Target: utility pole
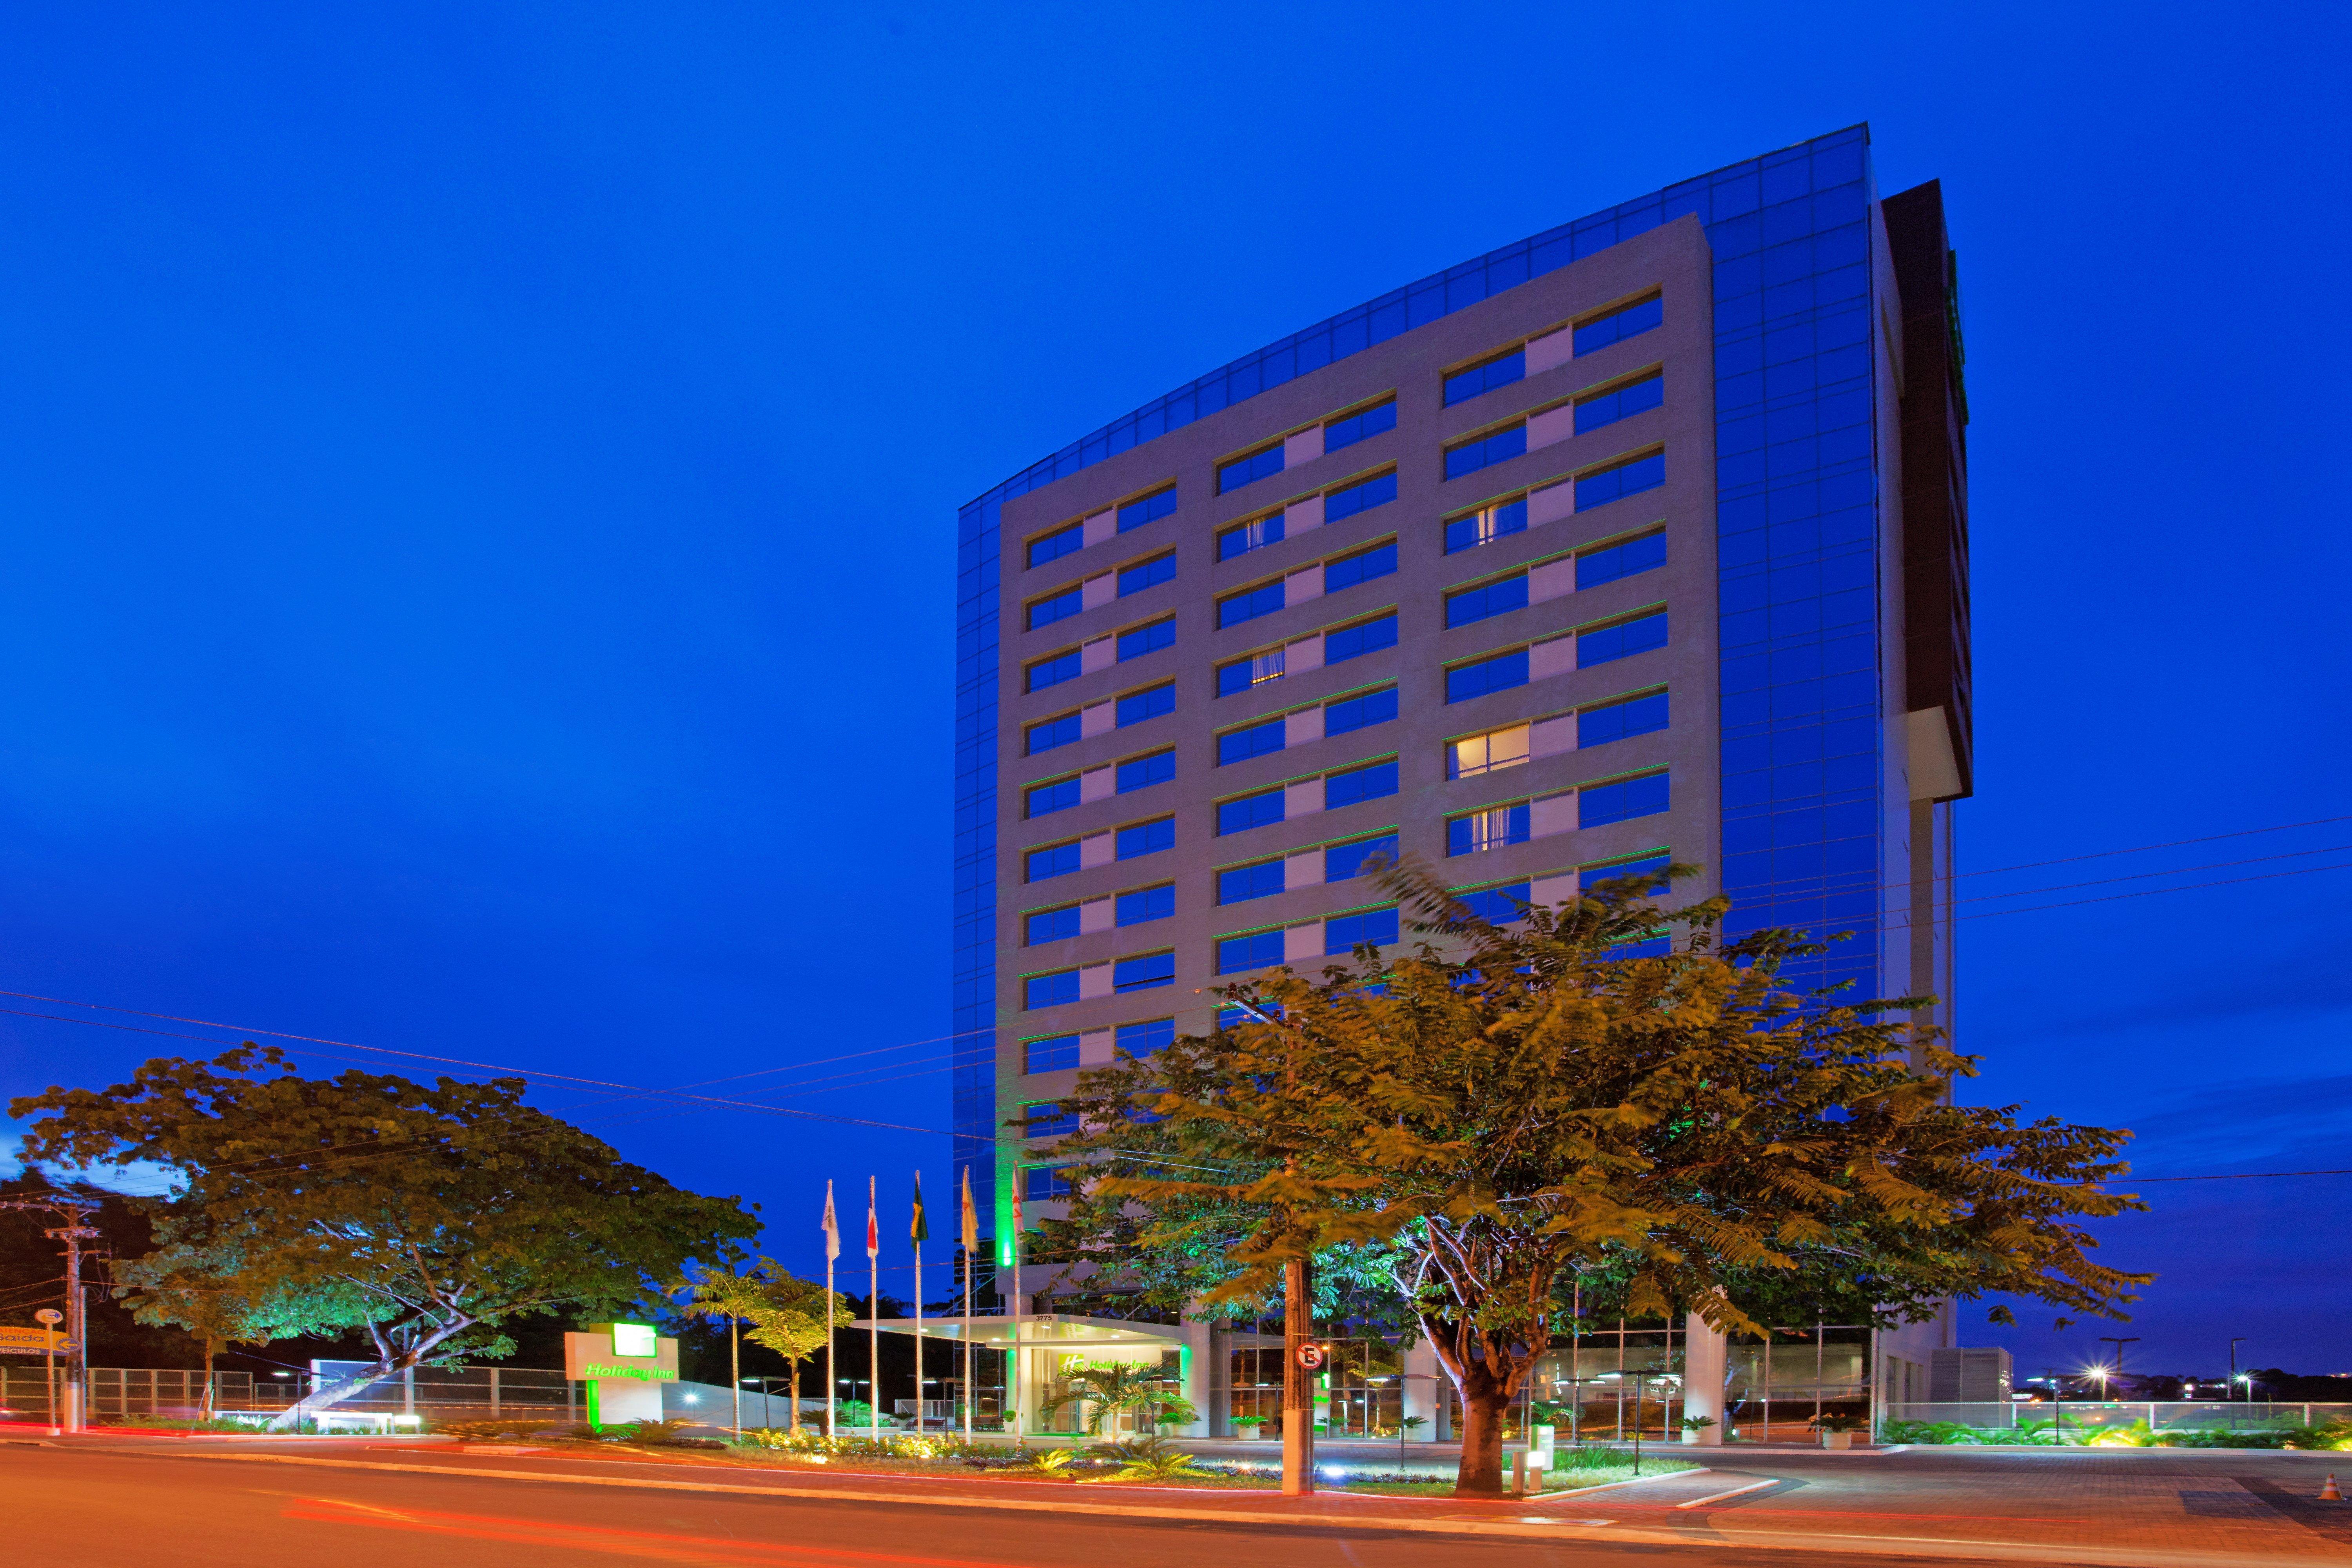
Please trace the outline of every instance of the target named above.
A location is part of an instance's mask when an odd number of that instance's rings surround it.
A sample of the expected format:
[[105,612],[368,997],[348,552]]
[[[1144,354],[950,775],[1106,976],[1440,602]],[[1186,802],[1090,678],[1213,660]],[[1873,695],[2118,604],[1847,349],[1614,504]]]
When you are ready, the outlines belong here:
[[1283,1441],[1283,1495],[1307,1496],[1315,1491],[1315,1433],[1313,1429],[1315,1379],[1322,1363],[1321,1348],[1313,1336],[1313,1301],[1311,1258],[1303,1254],[1286,1260],[1285,1278]]
[[68,1432],[79,1432],[84,1427],[88,1363],[87,1307],[80,1280],[81,1242],[98,1238],[102,1233],[86,1223],[97,1204],[66,1198],[51,1200],[27,1199],[0,1201],[0,1208],[20,1211],[44,1211],[62,1217],[65,1225],[44,1229],[44,1237],[65,1243],[66,1270],[65,1323],[70,1347],[66,1376],[64,1421],[58,1421],[55,1407],[51,1412],[52,1423]]
[[2230,1377],[2225,1397],[2231,1400],[2238,1399],[2237,1346],[2246,1336],[2239,1336],[2230,1339]]
[[2116,1347],[2116,1357],[2114,1371],[2118,1379],[2122,1376],[2124,1370],[2124,1347],[2131,1342],[2137,1342],[2141,1336],[2099,1336],[2100,1342],[2114,1343]]

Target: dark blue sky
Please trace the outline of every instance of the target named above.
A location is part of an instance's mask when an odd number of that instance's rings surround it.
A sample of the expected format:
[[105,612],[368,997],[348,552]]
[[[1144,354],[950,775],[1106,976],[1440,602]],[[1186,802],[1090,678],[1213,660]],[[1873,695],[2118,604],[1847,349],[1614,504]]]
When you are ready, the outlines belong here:
[[[11,8],[0,29],[0,516],[5,516],[0,986],[646,1086],[761,1073],[727,1089],[889,1123],[944,1127],[946,1032],[951,545],[955,506],[1046,450],[1256,345],[1446,264],[1679,178],[1867,119],[1885,192],[1940,176],[1963,268],[1974,480],[1979,796],[1961,809],[1963,863],[1982,869],[2347,815],[2341,430],[2347,419],[2340,16],[2305,8],[1694,7],[1632,15],[1551,5],[803,10],[675,5]],[[1990,1058],[1971,1096],[2134,1129],[2149,1175],[2352,1165],[2344,871],[1969,920],[1964,927],[1963,1046]],[[2134,1324],[2136,1367],[2218,1368],[2235,1333],[2254,1363],[2347,1371],[2341,1177],[2158,1186],[2157,1214],[2105,1227],[2110,1261],[2163,1271]],[[942,1139],[550,1089],[542,1097],[681,1182],[762,1202],[781,1255],[812,1264],[819,1183],[879,1170],[897,1226],[916,1164],[945,1187]],[[175,1039],[0,1016],[0,1089],[111,1081]],[[2347,822],[1976,879],[1990,893],[2352,845]],[[2345,851],[1971,905],[1985,911],[2352,861]],[[2051,1334],[2046,1310],[2004,1339],[2027,1367],[2085,1360],[2095,1327]]]

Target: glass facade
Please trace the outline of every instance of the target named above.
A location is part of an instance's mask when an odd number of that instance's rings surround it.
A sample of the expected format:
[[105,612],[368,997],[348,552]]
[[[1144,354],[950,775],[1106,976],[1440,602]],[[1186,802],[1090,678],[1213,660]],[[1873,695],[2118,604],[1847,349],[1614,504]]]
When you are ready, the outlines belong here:
[[[971,1169],[976,1199],[994,1214],[997,780],[1001,511],[1004,502],[1308,373],[1689,214],[1705,224],[1714,256],[1723,813],[1721,888],[1734,900],[1733,930],[1772,924],[1856,934],[1793,978],[1879,990],[1878,889],[1887,874],[1877,585],[1883,574],[1871,336],[1870,174],[1866,129],[1857,126],[1667,187],[1420,279],[1230,363],[1037,461],[961,510],[959,541],[953,996],[955,1166]],[[1609,329],[1622,335],[1651,325],[1655,311],[1636,307]],[[1646,467],[1612,479],[1626,493],[1650,479]]]

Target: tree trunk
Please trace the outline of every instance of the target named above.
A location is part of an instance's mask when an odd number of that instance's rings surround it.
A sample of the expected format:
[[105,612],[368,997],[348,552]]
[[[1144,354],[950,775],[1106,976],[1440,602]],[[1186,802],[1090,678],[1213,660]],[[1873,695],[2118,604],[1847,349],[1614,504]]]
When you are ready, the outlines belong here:
[[405,1351],[389,1351],[381,1338],[377,1361],[352,1377],[317,1390],[303,1397],[268,1423],[268,1430],[285,1431],[360,1393],[377,1381],[423,1363],[445,1342],[474,1325],[474,1321],[468,1318],[432,1332]]
[[1455,1495],[1500,1496],[1505,1491],[1502,1461],[1503,1436],[1512,1399],[1510,1394],[1483,1377],[1475,1381],[1490,1386],[1464,1391],[1462,1446]]
[[204,1384],[197,1411],[198,1421],[208,1421],[213,1415],[213,1394],[215,1358],[215,1341],[208,1335],[204,1340]]
[[740,1366],[740,1321],[730,1315],[729,1320],[730,1333],[730,1391],[732,1405],[732,1427],[739,1436],[742,1429],[740,1401],[741,1379]]
[[789,1431],[796,1436],[802,1431],[802,1426],[798,1381],[798,1358],[787,1357],[788,1365]]

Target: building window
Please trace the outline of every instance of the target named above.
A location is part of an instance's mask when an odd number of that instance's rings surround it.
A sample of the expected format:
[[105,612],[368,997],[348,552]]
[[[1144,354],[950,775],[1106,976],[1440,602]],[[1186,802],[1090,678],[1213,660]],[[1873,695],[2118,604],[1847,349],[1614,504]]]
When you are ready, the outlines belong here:
[[1176,633],[1173,616],[1120,634],[1118,638],[1116,652],[1118,661],[1123,662],[1174,645]]
[[1030,787],[1025,795],[1025,815],[1033,819],[1080,805],[1081,788],[1079,777],[1074,775]]
[[1217,560],[1221,562],[1237,557],[1281,542],[1285,536],[1285,513],[1277,512],[1269,516],[1251,521],[1223,531],[1217,535]]
[[1174,957],[1172,952],[1162,952],[1118,960],[1113,964],[1113,993],[1120,994],[1174,985]]
[[1664,566],[1666,560],[1666,538],[1663,530],[1578,555],[1576,564],[1577,588],[1581,591]]
[[1327,634],[1324,644],[1324,661],[1327,667],[1395,646],[1397,641],[1397,616],[1392,613]]
[[1217,490],[1222,494],[1259,479],[1283,471],[1285,465],[1285,443],[1277,441],[1252,453],[1219,465],[1217,471]]
[[1073,712],[1031,725],[1025,731],[1026,753],[1034,755],[1076,742],[1082,737],[1082,718],[1079,712]]
[[1168,1048],[1173,1042],[1173,1018],[1162,1018],[1118,1025],[1114,1042],[1118,1050],[1129,1056],[1139,1058],[1154,1055]]
[[1283,963],[1285,943],[1283,930],[1277,929],[1222,939],[1217,943],[1217,973],[1222,975],[1273,966]]
[[1397,476],[1391,471],[1325,494],[1325,524],[1334,523],[1393,500],[1397,493]]
[[1369,863],[1379,859],[1393,864],[1398,857],[1399,837],[1395,833],[1390,833],[1328,847],[1325,852],[1325,882],[1333,883],[1352,879],[1363,874]]
[[1328,594],[1394,574],[1397,568],[1396,542],[1391,542],[1325,563],[1324,592]]
[[1244,623],[1285,608],[1285,579],[1276,579],[1224,597],[1217,602],[1217,624],[1220,629]]
[[1176,487],[1171,486],[1160,491],[1122,506],[1118,510],[1117,531],[1121,533],[1172,514],[1177,508],[1178,495]]
[[1080,613],[1083,607],[1083,586],[1075,584],[1062,592],[1031,603],[1027,607],[1026,629],[1035,630]]
[[1284,821],[1285,790],[1277,788],[1250,795],[1217,803],[1217,835],[1223,836],[1245,831],[1259,826]]
[[1523,347],[1444,377],[1443,405],[1452,406],[1493,390],[1522,381],[1525,375],[1525,353]]
[[1024,1138],[1035,1139],[1065,1136],[1078,1130],[1077,1113],[1057,1102],[1035,1102],[1023,1106]]
[[1663,486],[1665,458],[1662,451],[1615,465],[1576,479],[1575,510],[1580,514],[1612,501]]
[[1285,649],[1277,648],[1217,667],[1218,697],[1235,695],[1285,676]]
[[1665,812],[1671,807],[1669,774],[1661,773],[1581,788],[1578,795],[1580,827],[1588,828]]
[[1578,715],[1578,748],[1587,749],[1633,736],[1663,731],[1669,727],[1668,692],[1662,690],[1580,710]]
[[1588,668],[1668,646],[1668,615],[1663,610],[1577,635],[1578,668]]
[[1175,553],[1171,551],[1121,570],[1118,575],[1117,596],[1124,597],[1172,580],[1176,574]]
[[1327,775],[1325,782],[1325,805],[1328,810],[1395,795],[1398,787],[1398,762],[1392,759]]
[[1065,653],[1035,662],[1027,667],[1027,690],[1034,693],[1075,678],[1081,673],[1082,659],[1079,649],[1071,649]]
[[1116,726],[1123,728],[1172,712],[1175,706],[1174,682],[1170,681],[1118,698],[1116,708]]
[[[1580,877],[1580,889],[1589,890],[1602,881],[1647,872],[1663,873],[1671,861],[1670,854],[1656,852],[1631,859],[1584,868]],[[1662,878],[1643,890],[1651,896],[1664,895],[1671,890],[1671,883]]]
[[1023,1070],[1026,1075],[1073,1068],[1078,1065],[1079,1037],[1076,1033],[1025,1041],[1022,1047]]
[[1527,607],[1529,579],[1525,572],[1448,595],[1445,598],[1445,626],[1449,629]]
[[1325,923],[1326,955],[1348,955],[1360,944],[1394,945],[1399,940],[1399,915],[1395,908],[1361,912],[1332,918]]
[[1115,923],[1120,928],[1171,918],[1174,912],[1175,889],[1172,883],[1118,894],[1115,905]]
[[1619,309],[1574,328],[1573,353],[1578,355],[1588,353],[1657,327],[1662,322],[1662,297],[1655,296]]
[[1071,873],[1080,868],[1080,846],[1075,841],[1028,851],[1025,859],[1026,880],[1033,883]]
[[1327,454],[1396,428],[1396,404],[1391,400],[1329,422],[1324,427],[1324,449]]
[[1217,737],[1217,762],[1220,766],[1234,764],[1284,749],[1287,721],[1276,718],[1240,730],[1227,732]]
[[1582,434],[1619,421],[1638,413],[1660,406],[1663,402],[1663,374],[1654,372],[1648,376],[1575,404],[1575,433]]
[[1174,842],[1173,817],[1164,817],[1153,821],[1120,828],[1117,831],[1115,849],[1116,858],[1122,861],[1171,849]]
[[1531,886],[1528,881],[1520,882],[1455,894],[1459,900],[1470,909],[1473,914],[1493,925],[1507,924],[1524,918],[1525,909],[1530,899]]
[[1066,527],[1028,542],[1026,565],[1033,569],[1076,552],[1083,547],[1083,523],[1073,523]]
[[1449,520],[1444,524],[1444,552],[1450,554],[1494,542],[1497,538],[1523,532],[1528,525],[1528,503],[1525,497],[1488,506],[1466,516]]
[[1528,679],[1528,649],[1519,648],[1446,669],[1446,700],[1449,704],[1526,684]]
[[1454,779],[1475,776],[1527,763],[1529,759],[1529,726],[1519,724],[1449,742],[1446,751],[1447,778]]
[[1444,452],[1444,478],[1450,481],[1522,455],[1527,450],[1525,423],[1520,423],[1446,448]]
[[1228,868],[1218,872],[1217,894],[1219,905],[1234,904],[1281,893],[1286,890],[1285,863],[1280,858],[1241,867]]
[[1032,946],[1069,939],[1079,934],[1079,909],[1076,904],[1060,909],[1034,912],[1025,917],[1025,943]]
[[1448,857],[1477,853],[1527,842],[1530,835],[1530,814],[1528,802],[1483,810],[1447,819]]
[[1116,793],[1126,794],[1173,780],[1175,773],[1175,757],[1172,749],[1118,763],[1116,773]]
[[1324,709],[1324,732],[1327,737],[1339,735],[1395,720],[1399,712],[1397,689],[1392,687],[1329,703]]
[[1073,969],[1054,973],[1030,976],[1024,981],[1024,1009],[1034,1010],[1073,1003],[1079,999],[1079,971]]
[[1066,1198],[1072,1190],[1066,1168],[1034,1166],[1024,1170],[1023,1193],[1025,1201],[1046,1201]]

